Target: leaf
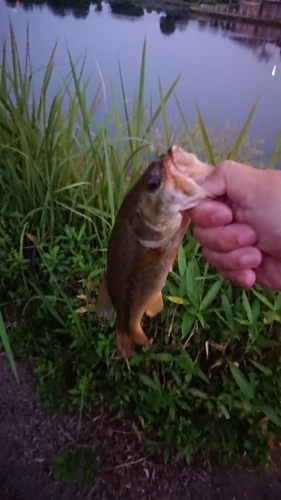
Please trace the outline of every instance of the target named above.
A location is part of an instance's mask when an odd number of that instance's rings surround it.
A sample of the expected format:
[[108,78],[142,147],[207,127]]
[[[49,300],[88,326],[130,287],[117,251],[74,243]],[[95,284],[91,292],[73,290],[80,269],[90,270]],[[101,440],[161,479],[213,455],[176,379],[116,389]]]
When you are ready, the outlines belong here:
[[223,282],[223,279],[220,279],[214,283],[210,288],[203,299],[200,305],[200,311],[202,311],[208,308],[208,307],[213,301],[216,298],[221,287]]
[[212,165],[216,164],[214,155],[210,141],[206,128],[204,123],[199,109],[197,105],[196,106],[197,116],[201,134],[206,153],[207,153],[209,163]]
[[281,323],[280,322],[280,314],[271,310],[264,313],[264,318],[263,320],[265,324],[270,324],[274,321]]
[[274,310],[277,311],[281,309],[281,293],[278,293],[275,298],[274,306]]
[[252,291],[257,298],[271,309],[274,310],[274,305],[269,302],[269,300],[256,290],[254,288]]
[[222,403],[218,402],[218,405],[221,411],[227,420],[230,419],[230,415],[227,409],[226,408]]
[[155,391],[159,392],[160,388],[159,387],[151,378],[144,374],[139,374],[139,377],[142,382],[147,386],[154,390]]
[[200,390],[196,388],[191,388],[187,390],[189,391],[188,392],[195,397],[197,397],[201,399],[207,400],[208,398],[207,394]]
[[180,276],[183,277],[185,273],[187,266],[186,262],[186,258],[184,250],[181,244],[178,251],[178,263]]
[[248,299],[246,294],[244,290],[242,292],[242,299],[243,305],[247,315],[248,320],[251,325],[253,324],[253,317],[251,307]]
[[274,166],[281,156],[280,148],[281,142],[281,131],[280,131],[277,138],[271,157],[269,164],[267,168],[270,169],[274,167]]
[[51,314],[63,327],[65,326],[65,322],[60,315],[54,306],[53,307],[52,301],[56,300],[56,297],[48,296],[44,295],[35,283],[31,282],[31,284],[38,294],[38,296],[42,301],[43,305],[48,309]]
[[260,310],[260,306],[261,304],[258,298],[255,298],[253,303],[252,306],[252,313],[254,324],[256,324],[259,320]]
[[15,363],[13,355],[7,333],[5,327],[1,312],[0,310],[0,336],[9,361],[14,374],[17,381],[19,384],[19,380]]
[[186,287],[188,292],[195,293],[196,288],[195,273],[194,266],[194,262],[189,262],[186,273]]
[[140,355],[134,355],[132,359],[130,361],[130,366],[134,366],[137,365],[143,361],[145,357],[143,354],[138,354]]
[[233,309],[226,294],[224,292],[221,297],[223,307],[226,317],[227,321],[227,325],[231,330],[234,328]]
[[168,296],[165,297],[171,302],[177,304],[182,304],[180,305],[184,304],[184,299],[180,297]]
[[195,366],[193,368],[193,374],[197,376],[202,379],[205,383],[209,384],[210,383],[209,380],[205,374],[199,367]]
[[170,362],[174,359],[172,355],[168,353],[157,353],[159,354],[154,354],[149,358],[157,361]]
[[230,363],[230,368],[232,375],[234,379],[241,391],[246,397],[250,399],[254,398],[254,390],[252,386],[238,367],[237,367],[232,363]]
[[190,331],[195,320],[195,316],[194,316],[188,312],[185,312],[183,316],[181,327],[181,339],[185,338],[186,336]]
[[239,133],[231,150],[227,157],[227,159],[232,159],[234,158],[242,143],[245,137],[250,124],[252,118],[258,103],[258,99],[257,99],[254,104],[242,128]]
[[175,362],[188,373],[193,373],[193,364],[191,358],[190,359],[187,357],[183,355],[179,355],[174,358],[174,360]]
[[[104,273],[102,269],[97,269],[93,271],[88,275],[87,280],[88,281],[89,281],[100,274]],[[100,251],[106,251],[106,249],[100,249]]]
[[276,425],[280,427],[281,427],[281,419],[273,408],[266,404],[262,403],[257,403],[257,407]]
[[272,375],[272,370],[257,362],[253,360],[250,360],[253,365],[261,371],[267,375]]

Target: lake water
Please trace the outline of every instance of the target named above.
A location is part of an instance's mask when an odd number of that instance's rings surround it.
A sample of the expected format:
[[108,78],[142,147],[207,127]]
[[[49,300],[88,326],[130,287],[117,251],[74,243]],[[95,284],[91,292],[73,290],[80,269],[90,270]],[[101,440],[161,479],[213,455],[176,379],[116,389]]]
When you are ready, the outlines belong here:
[[[54,44],[58,41],[52,85],[55,90],[69,70],[67,50],[69,50],[74,61],[80,61],[86,53],[85,76],[91,76],[90,90],[93,94],[102,80],[105,90],[103,104],[98,111],[102,115],[110,105],[110,81],[112,82],[117,96],[121,102],[121,93],[118,72],[118,58],[121,65],[126,91],[126,97],[130,103],[137,88],[143,42],[147,42],[146,87],[146,101],[152,94],[155,107],[158,102],[158,74],[161,79],[163,89],[167,90],[176,77],[181,74],[175,93],[181,105],[187,122],[194,122],[196,115],[195,104],[199,106],[206,124],[210,124],[216,107],[219,101],[215,124],[220,127],[225,121],[236,127],[241,127],[255,101],[259,96],[259,103],[250,128],[250,136],[264,139],[264,152],[271,153],[281,127],[281,28],[258,26],[222,21],[209,23],[204,20],[190,19],[180,13],[173,17],[157,11],[148,12],[139,8],[127,15],[108,3],[95,4],[85,3],[83,8],[65,8],[61,2],[51,2],[61,6],[58,8],[36,4],[29,1],[22,2],[0,0],[0,41],[7,38],[11,21],[19,45],[20,55],[24,57],[27,24],[30,29],[30,40],[33,69],[39,69],[45,66]],[[180,120],[174,97],[171,97],[166,108],[171,121]]]

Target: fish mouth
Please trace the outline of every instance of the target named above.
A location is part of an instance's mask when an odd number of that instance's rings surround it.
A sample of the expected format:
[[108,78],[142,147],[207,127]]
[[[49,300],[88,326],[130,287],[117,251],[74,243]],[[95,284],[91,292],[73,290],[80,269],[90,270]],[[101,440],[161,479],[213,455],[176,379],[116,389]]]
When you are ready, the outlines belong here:
[[193,196],[195,193],[195,187],[196,185],[192,179],[188,176],[180,171],[175,161],[173,153],[173,148],[169,147],[167,151],[166,162],[165,161],[167,179],[171,180],[173,182],[175,189],[187,196]]

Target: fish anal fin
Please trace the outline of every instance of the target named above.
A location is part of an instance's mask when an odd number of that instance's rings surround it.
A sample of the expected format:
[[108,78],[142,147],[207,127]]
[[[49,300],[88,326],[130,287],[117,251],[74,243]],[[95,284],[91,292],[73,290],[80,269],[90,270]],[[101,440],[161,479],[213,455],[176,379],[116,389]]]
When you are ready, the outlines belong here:
[[159,313],[163,308],[163,302],[162,295],[161,291],[156,294],[152,296],[147,305],[146,314],[147,316],[152,317]]
[[120,357],[125,358],[129,358],[133,351],[134,351],[135,345],[151,345],[149,340],[142,329],[142,328],[130,334],[122,331],[117,328],[116,330],[116,334],[117,350]]
[[98,295],[96,303],[96,312],[99,319],[108,319],[112,316],[114,309],[114,307],[109,293],[106,278],[106,276],[101,283],[99,289]]

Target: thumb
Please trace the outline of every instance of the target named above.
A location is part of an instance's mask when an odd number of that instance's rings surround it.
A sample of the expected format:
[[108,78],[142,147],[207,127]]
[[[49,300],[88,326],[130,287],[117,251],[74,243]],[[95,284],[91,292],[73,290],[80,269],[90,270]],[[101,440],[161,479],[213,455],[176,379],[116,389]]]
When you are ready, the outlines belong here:
[[226,160],[213,169],[212,172],[207,175],[204,181],[200,184],[202,188],[214,197],[226,196],[233,201],[238,201],[243,195],[243,186],[247,186],[251,178],[254,168],[244,164],[229,160]]

